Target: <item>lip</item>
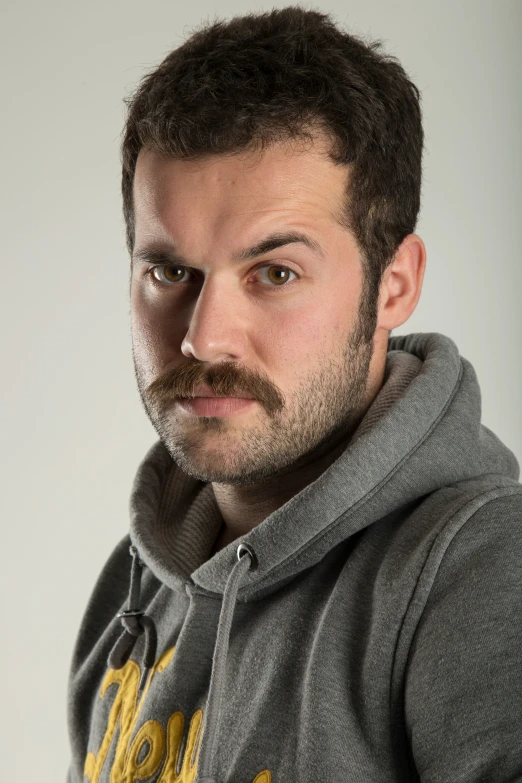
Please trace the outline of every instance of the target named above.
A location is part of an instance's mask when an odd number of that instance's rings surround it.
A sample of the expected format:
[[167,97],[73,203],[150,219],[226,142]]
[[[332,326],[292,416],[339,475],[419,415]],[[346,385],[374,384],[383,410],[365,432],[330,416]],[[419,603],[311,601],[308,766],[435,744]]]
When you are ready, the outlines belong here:
[[209,398],[232,399],[246,399],[253,400],[254,398],[247,393],[239,390],[234,392],[234,393],[225,397],[215,394],[212,390],[207,387],[203,386],[199,386],[193,391],[194,398]]
[[188,413],[196,416],[217,417],[228,417],[249,409],[256,401],[252,398],[224,397],[217,397],[213,395],[208,397],[201,396],[191,399],[182,398],[177,401],[179,406]]

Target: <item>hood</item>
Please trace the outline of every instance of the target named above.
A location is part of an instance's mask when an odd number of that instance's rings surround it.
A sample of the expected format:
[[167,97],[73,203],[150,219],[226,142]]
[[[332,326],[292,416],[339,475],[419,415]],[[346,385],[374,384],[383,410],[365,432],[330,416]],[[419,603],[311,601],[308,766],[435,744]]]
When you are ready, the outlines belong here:
[[154,444],[139,467],[131,496],[131,542],[132,566],[128,608],[119,614],[124,630],[109,655],[109,666],[118,669],[128,660],[138,636],[145,636],[140,692],[144,687],[156,657],[156,629],[153,619],[140,610],[140,585],[143,564],[172,591],[186,590],[189,595],[198,589],[222,596],[198,767],[197,783],[216,783],[215,762],[225,691],[225,675],[231,627],[236,603],[268,595],[320,561],[334,546],[388,515],[398,514],[440,488],[491,473],[519,481],[519,465],[513,453],[481,421],[481,394],[475,371],[451,339],[438,333],[419,333],[389,338],[383,384],[345,450],[320,476],[246,534],[210,557],[222,520],[211,485],[183,474],[161,442]]
[[481,393],[473,365],[460,354],[453,340],[439,333],[418,333],[390,337],[382,386],[344,452],[321,475],[255,527],[208,559],[222,523],[211,485],[189,477],[180,470],[160,440],[153,445],[138,468],[130,500],[130,537],[142,560],[159,580],[175,590],[184,590],[187,581],[213,593],[223,593],[240,543],[249,545],[256,555],[256,567],[244,575],[237,600],[249,600],[271,592],[323,558],[334,546],[381,518],[397,511],[440,488],[484,474],[500,474],[518,481],[521,470],[515,456],[490,429],[481,423]]

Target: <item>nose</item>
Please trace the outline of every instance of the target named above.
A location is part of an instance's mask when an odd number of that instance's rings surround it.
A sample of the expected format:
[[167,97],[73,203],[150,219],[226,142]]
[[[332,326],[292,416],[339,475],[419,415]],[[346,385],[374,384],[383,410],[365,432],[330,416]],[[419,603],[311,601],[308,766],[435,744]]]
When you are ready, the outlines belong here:
[[198,297],[190,313],[190,320],[188,330],[182,342],[181,351],[185,356],[207,362],[214,362],[241,358],[244,354],[246,342],[246,325],[243,306],[240,300],[240,295],[233,281],[207,277],[201,289]]

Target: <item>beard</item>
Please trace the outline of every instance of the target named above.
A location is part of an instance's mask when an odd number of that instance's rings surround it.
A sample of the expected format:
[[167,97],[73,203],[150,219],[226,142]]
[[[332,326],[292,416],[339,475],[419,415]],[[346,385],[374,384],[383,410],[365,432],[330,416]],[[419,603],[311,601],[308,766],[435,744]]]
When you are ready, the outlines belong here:
[[[240,486],[252,485],[293,472],[326,453],[343,440],[349,441],[367,410],[366,396],[370,365],[374,348],[373,339],[377,321],[377,297],[369,295],[363,286],[357,321],[348,337],[342,341],[337,355],[330,355],[310,372],[298,378],[296,389],[289,401],[265,373],[245,368],[235,362],[221,362],[210,367],[196,359],[169,370],[148,384],[133,343],[134,370],[142,404],[150,421],[172,458],[184,473],[202,481]],[[244,391],[257,400],[256,410],[240,417],[241,423],[234,423],[234,417],[226,418],[187,415],[174,407],[176,399],[194,397],[194,389],[203,384],[219,396],[234,396],[234,392]]]

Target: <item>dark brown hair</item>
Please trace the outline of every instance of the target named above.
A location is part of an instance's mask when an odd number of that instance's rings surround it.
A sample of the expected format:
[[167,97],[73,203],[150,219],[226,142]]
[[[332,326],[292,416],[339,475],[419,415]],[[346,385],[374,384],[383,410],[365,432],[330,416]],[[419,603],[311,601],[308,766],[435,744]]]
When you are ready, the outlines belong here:
[[340,222],[355,235],[365,266],[366,295],[375,302],[382,275],[405,236],[414,231],[420,206],[421,170],[423,135],[419,92],[395,57],[381,53],[381,41],[369,42],[337,28],[327,13],[294,6],[204,24],[142,80],[133,96],[126,100],[128,111],[122,143],[122,196],[128,248],[131,254],[134,244],[133,182],[137,156],[143,146],[172,158],[189,160],[264,148],[272,143],[297,138],[313,140],[316,130],[326,134],[330,143],[329,158],[336,163],[347,166],[347,184],[344,203],[340,205]]

